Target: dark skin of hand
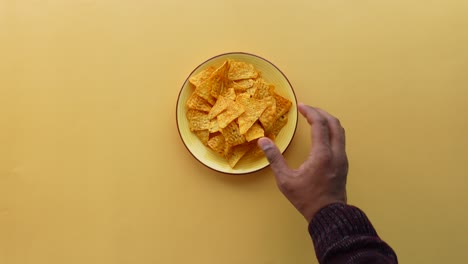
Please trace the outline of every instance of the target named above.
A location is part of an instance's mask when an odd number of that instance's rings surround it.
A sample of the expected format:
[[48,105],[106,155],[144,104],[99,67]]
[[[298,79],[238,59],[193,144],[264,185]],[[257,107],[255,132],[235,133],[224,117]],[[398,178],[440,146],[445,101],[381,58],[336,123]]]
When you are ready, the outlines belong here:
[[264,152],[269,162],[275,176],[277,184],[280,190],[304,217],[309,222],[320,209],[332,203],[346,203],[346,181],[348,170],[348,162],[345,150],[345,132],[338,119],[321,109],[302,104],[298,104],[298,108],[300,112],[307,120],[311,127],[312,145],[308,157],[300,167],[296,169],[289,168],[281,153],[273,142],[267,138],[262,138],[258,140],[258,144]]

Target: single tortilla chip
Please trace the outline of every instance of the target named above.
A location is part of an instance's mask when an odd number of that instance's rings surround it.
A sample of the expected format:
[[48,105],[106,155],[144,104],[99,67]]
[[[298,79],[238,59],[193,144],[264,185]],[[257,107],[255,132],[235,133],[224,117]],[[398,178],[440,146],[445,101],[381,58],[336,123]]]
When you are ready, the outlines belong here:
[[195,134],[200,140],[204,145],[206,145],[208,144],[210,132],[207,130],[200,130],[198,131],[194,131]]
[[207,113],[199,110],[192,109],[188,109],[186,113],[186,116],[188,120],[198,117],[204,116],[208,114]]
[[210,148],[219,154],[223,156],[224,156],[225,143],[225,139],[223,135],[222,134],[218,134],[210,139],[209,140],[207,144]]
[[214,67],[210,67],[208,68],[203,70],[197,74],[189,78],[189,82],[193,84],[196,88],[198,86],[210,77],[215,70],[215,68]]
[[254,98],[246,97],[242,97],[238,96],[239,103],[244,106],[245,112],[240,115],[238,119],[240,130],[240,134],[245,134],[250,128],[259,118],[265,110],[267,106],[266,100],[259,100]]
[[271,97],[264,98],[268,105],[264,112],[262,114],[259,118],[260,121],[262,125],[265,130],[266,131],[270,130],[276,120],[276,102],[273,96],[269,96]]
[[255,86],[255,92],[253,96],[254,98],[261,99],[271,96],[274,89],[274,86],[266,83],[263,79],[258,79],[255,83],[254,88]]
[[254,96],[255,92],[256,93],[257,88],[258,87],[254,86],[250,88],[248,88],[246,89],[246,93],[250,95],[250,96]]
[[245,90],[249,88],[253,87],[253,86],[255,82],[253,79],[243,79],[245,80],[234,81],[234,83],[235,83],[237,87],[243,88]]
[[256,78],[258,77],[258,74],[253,65],[244,62],[236,61],[231,61],[233,60],[229,61],[228,79],[233,81],[245,79]]
[[232,151],[233,146],[230,144],[226,142],[224,146],[224,150],[222,154],[224,158],[226,158],[230,156]]
[[221,130],[221,132],[225,139],[227,144],[231,146],[235,146],[241,144],[242,144],[246,141],[244,136],[240,134],[238,124],[237,126],[236,122],[231,122],[226,127]]
[[230,123],[240,116],[245,110],[243,106],[233,101],[229,101],[229,104],[226,110],[218,115],[217,117],[219,125],[220,128],[224,128],[228,126],[229,122]]
[[218,97],[222,92],[222,91],[224,88],[224,83],[221,77],[217,76],[212,79],[211,80],[211,96],[215,98],[219,98]]
[[229,81],[228,83],[228,87],[230,88],[234,88],[235,92],[238,93],[242,93],[247,91],[247,89],[251,89],[254,85],[255,81],[252,79],[244,79],[246,80],[234,81]]
[[246,135],[244,135],[247,141],[250,142],[253,140],[263,137],[264,137],[264,130],[260,124],[257,123],[259,122],[255,122],[245,134]]
[[215,98],[219,98],[217,97],[221,94],[223,94],[224,88],[225,90],[224,79],[220,76],[213,76],[211,80],[211,96]]
[[207,130],[209,127],[210,121],[209,121],[207,113],[202,112],[197,110],[189,109],[187,112],[187,118],[189,123],[189,127],[191,131]]
[[208,118],[211,119],[212,119],[217,116],[222,112],[228,108],[230,100],[227,99],[223,96],[219,96],[217,101],[216,102],[210,110],[208,114]]
[[232,168],[236,167],[235,166],[241,159],[249,150],[252,147],[248,144],[244,144],[240,145],[233,147],[231,151],[227,157],[228,162],[231,167]]
[[196,87],[195,92],[198,95],[204,99],[209,103],[212,105],[214,105],[216,101],[216,97],[215,99],[211,94],[212,81],[211,78],[210,78],[201,83],[200,85]]
[[266,138],[267,137],[273,141],[277,138],[276,137],[275,135],[270,133],[271,134],[266,134]]
[[236,96],[235,100],[236,102],[241,104],[243,105],[247,103],[248,103],[248,101],[251,97],[251,95],[250,95],[246,92],[242,93],[238,93]]
[[289,112],[290,109],[292,105],[292,102],[285,98],[281,96],[274,92],[273,95],[275,99],[276,103],[276,114],[277,118],[284,115]]
[[226,77],[226,73],[229,67],[228,61],[225,61],[220,67],[213,72],[210,78],[211,82],[211,95],[217,99],[220,94],[223,94],[223,90],[226,89],[225,84]]
[[286,114],[285,114],[281,116],[280,116],[275,122],[271,128],[268,132],[268,133],[272,134],[276,137],[284,126],[287,124],[288,120],[288,118]]
[[199,111],[209,112],[212,106],[203,98],[201,97],[196,93],[192,93],[186,104],[186,106],[190,109],[201,110]]
[[236,93],[234,89],[234,88],[231,87],[223,91],[222,96],[223,96],[228,99],[232,101],[234,101],[236,97]]
[[215,117],[214,119],[210,120],[209,131],[209,133],[215,133],[220,131],[219,124],[218,125],[218,121]]

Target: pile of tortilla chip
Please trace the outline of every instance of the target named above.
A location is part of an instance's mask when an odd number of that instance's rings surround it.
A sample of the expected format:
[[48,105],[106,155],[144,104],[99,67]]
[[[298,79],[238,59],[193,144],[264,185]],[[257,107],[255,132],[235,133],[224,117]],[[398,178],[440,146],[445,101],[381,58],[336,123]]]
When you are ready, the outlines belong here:
[[210,67],[189,78],[189,82],[196,88],[186,103],[187,109],[186,115],[189,123],[190,130],[208,147],[226,159],[232,168],[245,156],[256,156],[262,153],[257,146],[256,141],[262,137],[268,137],[274,139],[287,122],[287,115],[292,105],[291,101],[275,93],[274,85],[266,83],[252,65],[241,61],[227,60],[218,68]]

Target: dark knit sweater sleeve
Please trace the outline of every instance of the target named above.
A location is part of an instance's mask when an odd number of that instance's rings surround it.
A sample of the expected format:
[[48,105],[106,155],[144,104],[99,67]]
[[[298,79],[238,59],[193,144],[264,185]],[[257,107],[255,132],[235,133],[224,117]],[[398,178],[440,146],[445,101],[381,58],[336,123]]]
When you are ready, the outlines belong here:
[[386,243],[379,238],[375,230],[366,215],[359,209],[353,206],[337,203],[322,208],[314,217],[309,225],[309,232],[314,243],[315,250],[319,263],[323,264],[342,263],[350,264],[365,263],[389,264],[398,263],[396,254]]

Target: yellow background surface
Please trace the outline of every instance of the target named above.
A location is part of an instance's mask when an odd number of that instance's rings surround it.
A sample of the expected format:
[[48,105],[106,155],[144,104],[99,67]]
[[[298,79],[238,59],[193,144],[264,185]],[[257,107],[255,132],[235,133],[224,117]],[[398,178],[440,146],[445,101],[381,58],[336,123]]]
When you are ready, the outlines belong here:
[[[468,259],[467,189],[468,139],[468,2],[460,0],[421,1],[246,1],[182,1],[176,0],[142,1],[53,0],[49,1],[0,0],[0,264],[33,263],[316,263],[313,247],[306,229],[307,224],[278,191],[269,169],[246,176],[223,175],[205,168],[188,153],[178,136],[175,120],[175,105],[180,87],[193,68],[209,57],[228,51],[251,52],[269,59],[285,72],[295,89],[299,101],[322,107],[340,118],[346,129],[350,167],[348,190],[350,203],[360,207],[368,214],[379,233],[396,251],[402,263],[459,263]],[[301,117],[295,138],[285,155],[291,166],[298,166],[306,156],[310,142],[308,125]]]

